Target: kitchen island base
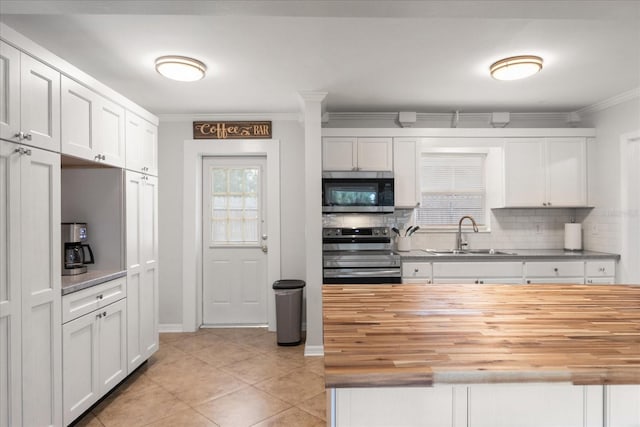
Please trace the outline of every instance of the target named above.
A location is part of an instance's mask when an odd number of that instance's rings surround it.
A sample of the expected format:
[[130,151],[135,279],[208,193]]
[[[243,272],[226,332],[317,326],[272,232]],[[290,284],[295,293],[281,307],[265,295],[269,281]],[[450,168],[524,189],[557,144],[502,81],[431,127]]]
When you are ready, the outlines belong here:
[[504,427],[516,425],[520,427],[558,426],[569,427],[640,427],[640,385],[591,385],[585,386],[562,383],[528,383],[520,384],[439,385],[431,387],[329,388],[329,411],[328,418],[330,426],[349,427],[365,426],[370,427],[406,426],[435,427]]

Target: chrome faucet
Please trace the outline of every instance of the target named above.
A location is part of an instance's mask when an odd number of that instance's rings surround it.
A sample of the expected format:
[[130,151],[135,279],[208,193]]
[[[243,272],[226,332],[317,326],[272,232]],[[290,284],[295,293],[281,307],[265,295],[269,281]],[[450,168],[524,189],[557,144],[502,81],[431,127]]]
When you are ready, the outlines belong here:
[[458,251],[462,251],[462,233],[461,226],[462,228],[462,223],[465,219],[469,219],[472,223],[473,229],[474,232],[478,232],[478,228],[476,223],[473,217],[469,216],[463,216],[459,221],[458,231],[457,234],[456,247]]

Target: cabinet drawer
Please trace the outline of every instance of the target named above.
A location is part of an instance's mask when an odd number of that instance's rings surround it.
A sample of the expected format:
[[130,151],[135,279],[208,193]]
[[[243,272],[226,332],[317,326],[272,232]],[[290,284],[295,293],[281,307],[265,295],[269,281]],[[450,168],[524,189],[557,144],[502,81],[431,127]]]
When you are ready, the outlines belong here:
[[598,277],[615,276],[615,261],[611,260],[607,260],[605,261],[587,261],[586,266],[586,277]]
[[430,263],[408,262],[404,262],[402,265],[402,278],[431,278],[432,272],[432,267]]
[[503,277],[522,277],[522,262],[453,262],[449,263],[433,263],[433,273],[434,277],[471,277],[475,278],[484,277],[492,277],[496,278]]
[[63,296],[62,301],[62,324],[75,319],[94,310],[105,306],[126,297],[126,277],[122,277],[105,283]]
[[526,274],[527,278],[534,277],[584,277],[584,261],[557,262],[553,261],[547,262],[528,262],[525,264],[526,268]]

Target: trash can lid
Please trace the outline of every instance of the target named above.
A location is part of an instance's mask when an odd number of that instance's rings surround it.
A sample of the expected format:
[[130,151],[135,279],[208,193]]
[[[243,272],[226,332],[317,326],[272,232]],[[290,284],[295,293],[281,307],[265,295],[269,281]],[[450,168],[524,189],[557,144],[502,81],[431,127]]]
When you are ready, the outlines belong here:
[[305,286],[305,282],[302,280],[294,280],[291,279],[287,280],[278,280],[273,283],[273,289],[297,289],[302,288]]

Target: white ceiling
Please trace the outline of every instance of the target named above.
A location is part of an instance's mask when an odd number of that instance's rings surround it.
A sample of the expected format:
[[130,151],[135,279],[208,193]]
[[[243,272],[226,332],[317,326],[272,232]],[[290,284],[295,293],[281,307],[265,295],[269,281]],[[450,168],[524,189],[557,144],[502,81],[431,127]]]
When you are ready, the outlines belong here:
[[[79,0],[57,1],[3,0],[0,5],[1,21],[156,114],[183,114],[281,112],[299,111],[298,91],[328,91],[327,110],[331,112],[359,111],[476,112],[571,112],[640,87],[640,1],[365,1],[303,0],[259,1],[107,1]],[[546,59],[543,72],[525,81],[500,82],[488,77],[488,66],[499,58],[521,54],[536,54]],[[153,69],[154,58],[168,54],[194,56],[209,66],[208,77],[195,83],[172,82],[161,77]]]

